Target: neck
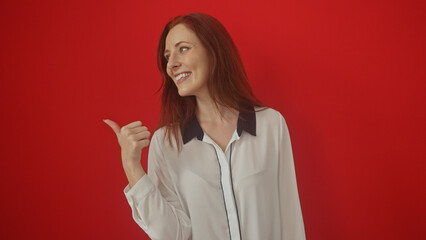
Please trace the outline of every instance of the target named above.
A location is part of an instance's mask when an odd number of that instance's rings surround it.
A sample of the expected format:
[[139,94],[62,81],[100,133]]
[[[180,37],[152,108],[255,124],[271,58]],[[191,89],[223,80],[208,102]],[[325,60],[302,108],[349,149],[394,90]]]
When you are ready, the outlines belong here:
[[211,98],[198,98],[197,96],[196,101],[197,101],[196,114],[198,121],[203,122],[227,122],[238,116],[238,112],[234,109],[228,108],[219,104],[217,107]]

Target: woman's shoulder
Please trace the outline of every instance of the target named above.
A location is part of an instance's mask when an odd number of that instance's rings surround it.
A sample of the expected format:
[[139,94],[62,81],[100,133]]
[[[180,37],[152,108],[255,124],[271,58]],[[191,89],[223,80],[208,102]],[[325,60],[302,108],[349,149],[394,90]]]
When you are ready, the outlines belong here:
[[167,126],[162,126],[164,127],[160,127],[155,130],[152,135],[152,139],[156,139],[154,140],[161,142],[165,141],[167,134]]
[[165,133],[166,129],[166,126],[165,126],[158,128],[153,132],[152,137],[163,137]]
[[259,132],[263,132],[267,133],[268,136],[278,135],[288,131],[287,123],[285,119],[282,114],[278,111],[274,109],[270,108],[263,108],[265,109],[260,109],[256,113],[256,123],[257,127],[259,130]]
[[170,134],[170,136],[169,135],[167,131],[169,130],[170,132],[170,129],[168,129],[168,126],[163,126],[158,128],[152,133],[151,142],[151,143],[158,144],[164,148],[167,147],[176,148],[177,144],[173,134]]
[[255,107],[256,115],[257,120],[262,121],[269,121],[267,122],[274,121],[272,122],[276,121],[280,122],[280,121],[284,120],[284,118],[282,114],[278,111],[272,108],[268,107]]

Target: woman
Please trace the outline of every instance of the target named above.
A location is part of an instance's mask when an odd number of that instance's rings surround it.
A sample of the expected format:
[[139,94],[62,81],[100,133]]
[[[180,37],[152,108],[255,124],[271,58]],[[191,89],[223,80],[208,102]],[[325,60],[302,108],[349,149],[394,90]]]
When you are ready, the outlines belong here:
[[279,112],[262,106],[252,92],[237,50],[230,36],[220,22],[207,14],[192,13],[187,15],[176,17],[167,24],[160,38],[157,59],[163,82],[161,114],[159,129],[152,136],[148,160],[148,175],[144,171],[140,163],[141,150],[149,144],[150,133],[138,120],[121,128],[112,120],[104,120],[117,135],[122,151],[122,162],[129,184],[123,191],[131,207],[134,220],[153,239],[263,239],[305,239],[303,220],[299,200],[290,139],[285,120]]

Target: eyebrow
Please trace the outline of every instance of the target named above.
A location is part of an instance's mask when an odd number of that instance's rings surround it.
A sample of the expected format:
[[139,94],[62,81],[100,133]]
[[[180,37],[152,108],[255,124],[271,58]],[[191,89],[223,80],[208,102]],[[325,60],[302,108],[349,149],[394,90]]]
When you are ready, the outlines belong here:
[[[176,47],[182,43],[188,43],[190,42],[183,41],[179,41],[179,42],[175,44],[175,48]],[[167,48],[164,52],[165,55],[167,53],[170,52]]]

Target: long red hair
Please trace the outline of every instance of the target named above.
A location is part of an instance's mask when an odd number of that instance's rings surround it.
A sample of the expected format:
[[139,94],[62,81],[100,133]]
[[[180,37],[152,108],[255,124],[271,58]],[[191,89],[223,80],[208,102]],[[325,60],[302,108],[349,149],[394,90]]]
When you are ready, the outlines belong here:
[[243,112],[248,110],[243,106],[253,106],[258,107],[263,106],[260,101],[256,98],[249,84],[246,73],[237,49],[231,37],[223,25],[216,19],[209,15],[201,13],[192,13],[182,16],[177,16],[167,23],[161,35],[158,46],[157,53],[157,64],[162,77],[162,83],[160,88],[162,92],[160,118],[158,128],[166,126],[165,132],[170,144],[172,135],[176,140],[177,146],[180,151],[181,147],[181,137],[180,130],[185,128],[186,124],[194,117],[196,106],[196,100],[194,96],[181,97],[178,93],[178,89],[172,79],[167,75],[167,61],[164,55],[166,37],[171,29],[178,24],[183,24],[194,32],[202,44],[207,50],[211,57],[211,65],[209,75],[207,82],[210,95],[216,106],[220,105]]

